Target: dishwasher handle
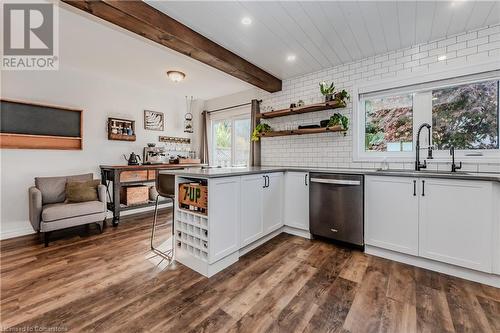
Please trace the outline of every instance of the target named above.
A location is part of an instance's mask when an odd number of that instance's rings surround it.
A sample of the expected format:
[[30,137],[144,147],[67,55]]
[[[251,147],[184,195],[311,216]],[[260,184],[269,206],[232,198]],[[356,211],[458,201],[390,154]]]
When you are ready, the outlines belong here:
[[335,179],[315,178],[310,178],[311,183],[322,183],[326,184],[343,185],[356,186],[360,186],[361,182],[358,180],[345,180]]

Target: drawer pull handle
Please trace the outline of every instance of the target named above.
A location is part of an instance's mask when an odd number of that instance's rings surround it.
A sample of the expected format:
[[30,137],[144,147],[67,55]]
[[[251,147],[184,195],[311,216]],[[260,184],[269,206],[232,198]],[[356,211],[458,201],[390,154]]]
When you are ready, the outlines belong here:
[[331,228],[330,230],[335,233],[339,231],[336,229]]

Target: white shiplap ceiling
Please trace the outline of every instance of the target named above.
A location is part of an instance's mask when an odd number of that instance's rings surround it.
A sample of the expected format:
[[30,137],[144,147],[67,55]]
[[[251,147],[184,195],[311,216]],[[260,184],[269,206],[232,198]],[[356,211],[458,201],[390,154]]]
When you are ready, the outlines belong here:
[[[307,73],[420,43],[437,39],[489,25],[500,23],[500,1],[457,1],[372,1],[286,2],[268,1],[264,2],[166,1],[147,1],[147,3],[258,66],[280,78],[284,79]],[[253,23],[247,26],[241,23],[242,17],[250,17]],[[291,64],[284,59],[291,54],[296,55],[296,60]]]

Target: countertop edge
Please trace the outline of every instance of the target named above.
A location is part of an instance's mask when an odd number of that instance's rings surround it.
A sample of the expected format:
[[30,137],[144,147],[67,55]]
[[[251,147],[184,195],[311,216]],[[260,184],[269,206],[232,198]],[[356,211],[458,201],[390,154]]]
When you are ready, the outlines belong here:
[[[372,169],[339,169],[317,168],[295,167],[258,167],[258,169],[251,170],[247,169],[238,170],[233,169],[223,172],[224,169],[190,169],[193,170],[200,170],[204,172],[186,172],[186,170],[161,170],[159,174],[167,174],[190,178],[196,178],[209,179],[249,175],[265,173],[287,172],[305,172],[314,173],[312,172],[335,174],[358,174],[375,176],[398,177],[425,178],[451,179],[464,180],[472,180],[500,182],[500,174],[484,173],[486,174],[476,173],[459,173],[455,174],[445,173],[440,174],[429,172],[418,173],[411,170],[391,171],[387,171]],[[208,173],[212,170],[220,173]]]

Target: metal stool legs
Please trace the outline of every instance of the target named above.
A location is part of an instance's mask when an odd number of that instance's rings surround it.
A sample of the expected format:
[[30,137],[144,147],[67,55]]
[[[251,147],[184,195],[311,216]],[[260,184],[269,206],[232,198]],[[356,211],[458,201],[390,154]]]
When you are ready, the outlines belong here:
[[172,214],[172,247],[169,251],[164,252],[154,247],[154,241],[156,229],[159,200],[160,195],[157,195],[156,199],[154,216],[151,234],[150,245],[151,251],[163,258],[168,260],[169,264],[173,261],[174,253],[174,220],[175,222],[174,215],[174,210],[175,206],[173,197],[166,197],[171,200],[173,205]]

